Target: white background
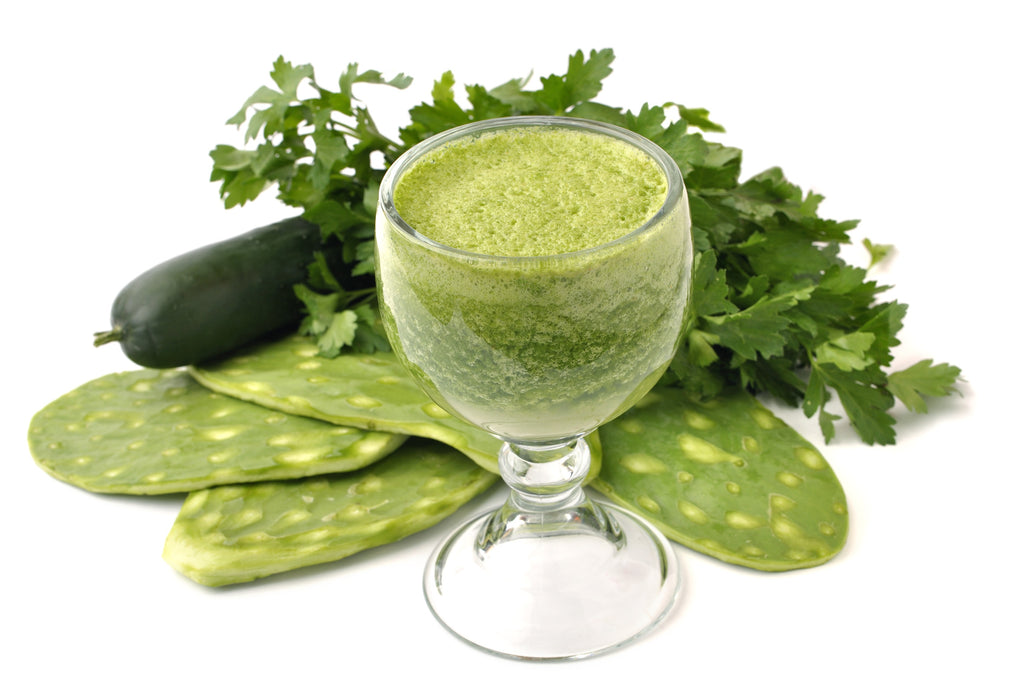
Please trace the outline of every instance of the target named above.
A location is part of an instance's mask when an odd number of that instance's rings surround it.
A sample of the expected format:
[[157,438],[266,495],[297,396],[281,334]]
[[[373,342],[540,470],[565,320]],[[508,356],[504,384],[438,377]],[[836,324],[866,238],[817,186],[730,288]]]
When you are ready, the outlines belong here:
[[[978,678],[1019,677],[1023,507],[1019,495],[1022,473],[1019,265],[1022,137],[1020,19],[1010,2],[637,2],[621,4],[534,2],[491,4],[463,2],[47,2],[8,5],[0,19],[0,98],[3,342],[0,575],[0,675],[7,678],[67,677],[87,673],[110,678],[352,678],[446,674],[452,677],[599,677],[653,672],[688,678],[924,677],[941,673]],[[161,560],[161,549],[181,499],[102,497],[56,482],[34,465],[25,442],[29,419],[43,405],[86,380],[133,367],[115,346],[93,349],[90,335],[106,326],[112,298],[129,279],[165,258],[291,214],[269,194],[252,206],[225,212],[209,179],[209,149],[242,138],[223,122],[263,83],[276,56],[316,66],[319,78],[332,83],[348,62],[417,78],[405,93],[370,87],[362,92],[385,131],[394,131],[442,72],[451,68],[461,84],[497,85],[512,77],[563,72],[570,52],[612,46],[618,56],[600,101],[636,109],[646,101],[708,108],[728,132],[715,138],[744,150],[744,177],[776,164],[797,184],[824,194],[823,216],[862,221],[854,236],[897,245],[897,253],[876,275],[910,306],[896,364],[901,367],[928,356],[964,368],[963,398],[940,399],[926,418],[902,414],[898,446],[868,448],[845,430],[827,447],[812,423],[787,408],[776,411],[820,447],[845,485],[851,510],[851,535],[840,557],[816,569],[772,575],[736,568],[679,548],[689,588],[671,618],[654,635],[618,652],[579,662],[537,666],[488,656],[453,639],[435,623],[420,597],[419,575],[429,550],[457,520],[499,498],[493,494],[431,531],[345,561],[239,587],[211,590],[187,581]],[[847,259],[865,265],[866,253],[854,247]]]

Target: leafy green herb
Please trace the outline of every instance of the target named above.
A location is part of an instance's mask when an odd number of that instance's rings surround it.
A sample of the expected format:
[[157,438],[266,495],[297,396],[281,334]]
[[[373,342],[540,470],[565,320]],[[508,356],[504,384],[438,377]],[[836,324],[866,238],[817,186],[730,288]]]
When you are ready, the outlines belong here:
[[959,376],[959,369],[948,364],[934,365],[932,360],[925,359],[905,369],[891,373],[888,378],[888,388],[909,410],[920,413],[927,413],[927,406],[923,396],[946,396],[956,391],[954,386]]
[[[278,57],[270,74],[276,87],[262,86],[227,123],[246,128],[244,142],[255,148],[242,149],[220,144],[210,154],[213,161],[212,181],[220,182],[220,192],[226,207],[242,206],[276,184],[280,201],[303,210],[304,217],[320,226],[323,239],[339,239],[344,247],[345,272],[330,272],[322,258],[310,263],[309,285],[295,289],[308,311],[300,330],[316,337],[322,354],[335,357],[346,346],[368,351],[388,345],[372,310],[375,295],[373,277],[373,228],[377,191],[384,170],[374,156],[381,155],[386,166],[406,148],[380,134],[367,108],[358,105],[353,91],[355,84],[376,84],[405,89],[412,80],[401,73],[387,81],[377,70],[360,71],[356,64],[349,65],[339,78],[337,90],[319,85],[311,65],[294,65]],[[331,291],[323,295],[313,289]]]
[[[279,57],[270,75],[277,88],[261,87],[228,122],[246,129],[247,150],[224,145],[213,150],[214,174],[226,206],[242,205],[276,184],[280,201],[303,210],[304,217],[320,225],[325,238],[339,238],[345,245],[347,272],[326,272],[322,262],[311,263],[311,287],[334,292],[319,295],[306,286],[296,290],[309,312],[301,330],[315,337],[322,352],[331,357],[346,348],[387,349],[375,312],[372,286],[374,213],[379,182],[386,168],[405,150],[436,133],[473,121],[512,115],[565,115],[609,122],[643,134],[664,148],[678,163],[688,189],[697,252],[694,296],[695,322],[663,382],[709,398],[736,384],[754,393],[769,393],[817,418],[826,440],[832,440],[839,415],[829,410],[833,395],[864,442],[887,444],[895,442],[893,407],[897,399],[914,411],[925,412],[925,399],[954,393],[960,369],[926,360],[902,371],[889,371],[907,305],[878,298],[888,288],[868,279],[867,270],[847,264],[838,253],[858,221],[834,221],[817,214],[824,196],[800,189],[774,167],[741,181],[742,151],[706,138],[703,134],[725,132],[704,110],[673,103],[643,106],[635,112],[595,101],[612,70],[613,52],[607,49],[570,55],[566,72],[540,78],[540,88],[528,89],[529,78],[511,79],[493,88],[469,84],[461,104],[453,72],[445,72],[434,84],[429,101],[413,106],[396,142],[379,133],[367,109],[356,104],[353,88],[358,83],[404,88],[411,80],[402,74],[389,79],[349,64],[334,92],[318,84],[311,65],[294,66]],[[865,241],[873,266],[892,249]]]
[[867,238],[863,238],[862,245],[868,250],[870,257],[870,263],[869,267],[873,267],[886,258],[891,252],[894,246],[887,244],[876,244]]

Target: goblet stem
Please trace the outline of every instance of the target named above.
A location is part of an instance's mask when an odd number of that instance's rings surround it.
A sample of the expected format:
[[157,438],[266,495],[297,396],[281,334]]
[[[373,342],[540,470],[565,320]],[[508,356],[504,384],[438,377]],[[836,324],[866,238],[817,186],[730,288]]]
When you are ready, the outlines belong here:
[[507,501],[482,528],[475,547],[480,560],[486,559],[488,551],[501,542],[524,538],[587,534],[604,539],[615,549],[621,548],[625,538],[618,524],[600,505],[592,503],[582,488],[590,468],[591,450],[586,440],[581,438],[571,442],[542,446],[505,443],[499,454],[499,471],[510,491]]
[[570,442],[540,446],[505,442],[499,453],[499,471],[519,505],[525,508],[549,508],[570,502],[578,496],[590,467],[591,450],[585,439],[580,438]]

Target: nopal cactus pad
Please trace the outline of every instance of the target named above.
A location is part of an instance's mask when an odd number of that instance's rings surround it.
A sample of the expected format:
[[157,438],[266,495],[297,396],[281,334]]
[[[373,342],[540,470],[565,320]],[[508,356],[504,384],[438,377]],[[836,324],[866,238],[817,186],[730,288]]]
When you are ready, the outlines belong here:
[[152,494],[184,492],[220,484],[290,478],[357,469],[370,464],[391,453],[406,437],[382,432],[369,432],[278,412],[213,392],[200,385],[184,371],[147,369],[112,374],[90,381],[47,405],[33,417],[29,429],[29,448],[36,462],[52,476],[85,489],[99,493]]
[[[497,454],[501,444],[495,437],[450,415],[430,399],[418,386],[393,353],[387,352],[364,354],[349,352],[330,359],[319,356],[316,344],[306,336],[293,336],[256,346],[220,362],[190,368],[194,377],[210,389],[274,409],[360,428],[395,432],[437,440],[457,449],[491,472],[497,472]],[[592,446],[591,471],[595,477],[600,467],[602,449],[596,435],[588,439]]]
[[240,583],[298,568],[337,560],[368,548],[390,543],[433,525],[488,488],[498,478],[441,443],[412,438],[396,452],[372,466],[354,472],[288,481],[226,486],[194,492],[188,496],[165,542],[164,559],[182,574],[203,585],[218,586]]
[[602,470],[593,487],[656,524],[672,540],[726,562],[765,571],[781,571],[816,566],[834,557],[844,545],[848,529],[847,501],[839,481],[821,453],[749,394],[737,391],[708,402],[697,402],[678,389],[657,388],[634,408],[600,430],[605,455]]

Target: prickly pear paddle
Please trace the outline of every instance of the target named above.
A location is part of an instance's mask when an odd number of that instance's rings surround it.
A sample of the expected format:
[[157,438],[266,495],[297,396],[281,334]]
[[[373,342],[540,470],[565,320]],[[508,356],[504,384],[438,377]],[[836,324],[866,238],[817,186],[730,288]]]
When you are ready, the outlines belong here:
[[220,586],[248,581],[297,568],[337,560],[368,548],[390,543],[435,524],[494,483],[496,476],[483,470],[466,457],[437,442],[413,438],[387,458],[367,468],[348,473],[295,480],[218,487],[189,494],[165,542],[164,559],[185,576],[203,585]]
[[[394,354],[385,351],[372,354],[348,353],[330,359],[319,356],[317,346],[308,338],[296,335],[257,346],[221,362],[190,368],[193,376],[209,389],[278,410],[369,430],[381,430],[428,438],[443,442],[460,451],[490,472],[497,472],[497,454],[501,444],[495,437],[450,415],[432,401],[416,384]],[[601,465],[601,447],[596,436],[588,438],[592,451],[591,474],[595,476]]]
[[602,472],[591,485],[616,502],[655,522],[671,540],[726,562],[766,571],[782,571],[818,565],[834,557],[844,545],[848,529],[847,500],[838,479],[820,452],[750,395],[738,390],[702,404],[676,388],[657,388],[633,409],[600,430],[604,453]]
[[200,385],[184,371],[147,369],[108,375],[89,382],[50,403],[35,415],[29,427],[29,447],[37,463],[52,476],[95,493],[158,494],[188,491],[220,484],[290,478],[357,469],[381,459],[401,444],[405,436],[379,432],[369,432],[270,410],[210,391]]

